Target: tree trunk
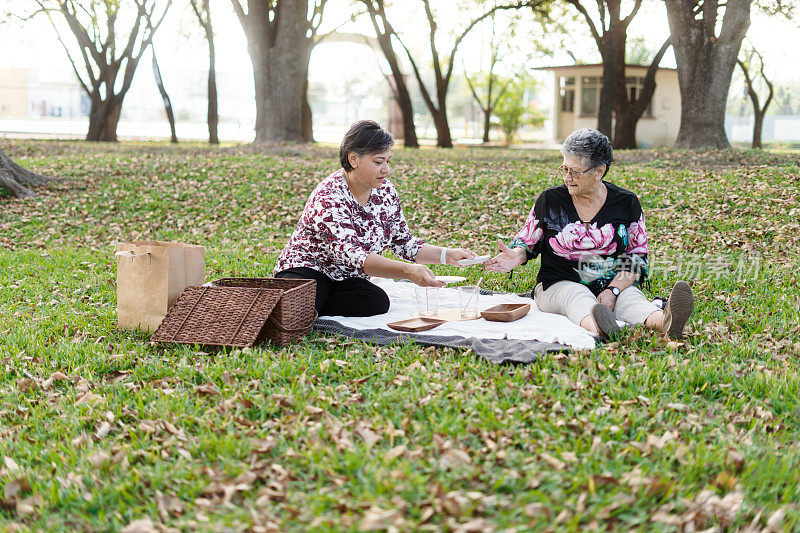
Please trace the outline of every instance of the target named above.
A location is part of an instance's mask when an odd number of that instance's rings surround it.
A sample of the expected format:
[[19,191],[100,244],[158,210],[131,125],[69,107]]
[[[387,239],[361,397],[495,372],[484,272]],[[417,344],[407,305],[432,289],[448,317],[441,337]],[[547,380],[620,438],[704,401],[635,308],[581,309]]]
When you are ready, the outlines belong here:
[[638,118],[633,118],[630,112],[616,115],[616,119],[614,139],[613,145],[615,149],[636,149],[638,145],[636,138],[636,126],[638,122]]
[[729,144],[724,127],[724,122],[728,91],[733,68],[719,58],[713,49],[685,51],[677,56],[693,58],[683,60],[690,62],[679,69],[679,84],[681,96],[681,122],[676,147],[696,149],[709,147],[718,148],[728,148]]
[[207,119],[209,135],[209,144],[219,144],[218,133],[218,100],[216,80],[215,55],[215,49],[213,39],[213,34],[209,33],[208,39],[209,47],[209,61],[208,84],[208,104]]
[[115,98],[103,101],[97,94],[91,100],[89,127],[86,139],[88,141],[113,142],[117,142],[117,127],[121,110],[121,99]]
[[[397,102],[402,115],[404,140],[404,146],[408,148],[419,148],[419,143],[416,132],[414,120],[414,115],[411,98],[406,84],[401,72],[395,74],[393,70],[393,76],[395,80],[395,85],[397,96]],[[397,78],[401,78],[401,83],[397,84]]]
[[763,123],[765,112],[757,111],[754,116],[754,124],[751,147],[753,148],[762,149],[762,137]]
[[248,43],[248,51],[253,65],[256,107],[256,131],[255,144],[261,144],[291,141],[300,142],[304,141],[304,113],[308,112],[305,92],[309,60],[314,41],[306,36],[308,22],[307,18],[308,0],[282,0],[279,4],[280,9],[274,13],[274,20],[270,20],[270,13],[266,2],[250,2],[251,9],[243,22]]
[[[403,128],[404,146],[408,148],[418,148],[419,144],[415,129],[413,108],[407,84],[392,44],[392,33],[386,25],[383,3],[373,4],[371,0],[363,0],[367,9],[375,31],[379,46],[390,68],[394,85],[392,89],[402,116]],[[379,17],[383,20],[383,25],[378,24]]]
[[647,70],[642,89],[634,101],[630,100],[625,88],[625,72],[622,73],[622,90],[615,106],[616,119],[614,139],[614,147],[618,149],[635,149],[639,147],[636,138],[636,128],[639,120],[652,101],[656,86],[655,77],[662,58],[671,44],[671,40],[667,39],[656,54]]
[[484,116],[484,130],[482,142],[485,143],[491,142],[489,137],[491,125],[490,119],[492,114],[492,108],[484,108],[482,109]]
[[[607,137],[612,138],[613,113],[615,105],[615,99],[617,92],[618,79],[620,74],[620,69],[624,69],[624,47],[622,47],[623,61],[621,66],[619,62],[620,48],[618,40],[619,36],[612,33],[615,29],[612,23],[612,29],[604,36],[605,42],[602,52],[603,62],[603,68],[602,85],[598,105],[598,118],[597,129]],[[625,38],[625,32],[621,38]]]
[[175,121],[171,100],[164,86],[154,49],[151,45],[152,59],[152,65],[156,84],[162,99],[168,121],[170,126],[171,134],[171,143],[178,143],[178,139],[176,134]]
[[0,188],[7,190],[13,197],[20,198],[28,198],[37,195],[28,187],[44,184],[50,181],[50,178],[30,171],[22,167],[13,161],[0,148]]
[[703,18],[698,20],[694,11],[696,3],[692,0],[665,0],[676,59],[681,99],[681,121],[676,147],[694,149],[709,148],[727,148],[729,144],[724,127],[725,110],[732,74],[741,45],[750,23],[750,12],[751,0],[731,0],[727,2],[719,36],[714,35],[717,24],[717,2],[706,2],[702,4]]
[[446,108],[440,107],[430,109],[437,134],[437,146],[443,148],[453,148],[451,133],[446,112]]
[[212,19],[209,0],[191,0],[190,4],[200,25],[203,29],[208,46],[209,60],[208,80],[207,85],[207,123],[209,135],[209,144],[219,144],[218,131],[218,98],[216,80],[216,58]]
[[313,117],[311,108],[308,99],[308,85],[307,72],[303,92],[304,97],[303,100],[303,140],[306,142],[314,142],[313,133]]
[[[740,67],[743,73],[746,85],[746,90],[751,101],[754,114],[754,125],[751,148],[762,148],[762,134],[764,117],[774,97],[774,84],[767,78],[765,73],[763,57],[757,50],[753,49],[749,58],[745,61],[737,59],[737,63]],[[754,81],[755,76],[751,77],[748,65],[754,54],[760,58],[760,75],[769,89],[763,108],[759,102],[759,97],[756,91]]]
[[621,20],[621,2],[617,0],[606,0],[605,5],[609,15],[608,29],[603,35],[598,47],[602,57],[603,69],[602,83],[598,105],[598,131],[612,139],[613,127],[613,116],[616,102],[625,94],[625,51],[627,35],[627,23]]

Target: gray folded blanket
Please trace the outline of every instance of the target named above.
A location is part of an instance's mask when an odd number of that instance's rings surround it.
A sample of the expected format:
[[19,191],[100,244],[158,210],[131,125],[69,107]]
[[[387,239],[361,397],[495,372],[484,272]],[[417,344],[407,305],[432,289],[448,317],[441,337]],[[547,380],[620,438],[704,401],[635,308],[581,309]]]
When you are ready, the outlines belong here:
[[415,342],[424,345],[444,346],[455,348],[470,348],[478,355],[490,362],[496,364],[509,363],[520,363],[524,364],[536,361],[542,353],[569,351],[569,347],[561,344],[528,340],[504,339],[488,339],[468,338],[457,336],[436,336],[421,334],[415,334],[411,335],[384,329],[373,329],[359,330],[345,326],[335,321],[322,318],[316,321],[314,329],[323,333],[338,335],[360,340],[377,345],[387,345],[395,343]]

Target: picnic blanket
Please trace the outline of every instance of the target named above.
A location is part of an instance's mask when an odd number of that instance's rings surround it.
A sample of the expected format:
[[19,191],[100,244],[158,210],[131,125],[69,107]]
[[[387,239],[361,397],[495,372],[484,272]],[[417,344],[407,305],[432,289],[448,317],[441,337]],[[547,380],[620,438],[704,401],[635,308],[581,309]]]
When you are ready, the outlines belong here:
[[[391,307],[387,313],[371,317],[320,317],[314,328],[319,331],[351,337],[382,345],[394,342],[412,340],[421,344],[468,348],[472,348],[475,353],[494,363],[514,362],[525,363],[534,361],[543,353],[570,349],[593,349],[596,345],[596,339],[585,329],[572,323],[564,316],[541,312],[531,298],[508,293],[491,293],[485,290],[479,299],[479,309],[483,310],[496,305],[506,303],[531,303],[531,309],[528,315],[517,321],[508,323],[487,321],[483,319],[455,322],[447,322],[433,329],[418,333],[402,333],[387,327],[388,323],[410,318],[416,314],[416,302],[412,283],[376,278],[372,279],[388,293]],[[457,289],[443,287],[439,292],[439,309],[457,309],[459,304]]]

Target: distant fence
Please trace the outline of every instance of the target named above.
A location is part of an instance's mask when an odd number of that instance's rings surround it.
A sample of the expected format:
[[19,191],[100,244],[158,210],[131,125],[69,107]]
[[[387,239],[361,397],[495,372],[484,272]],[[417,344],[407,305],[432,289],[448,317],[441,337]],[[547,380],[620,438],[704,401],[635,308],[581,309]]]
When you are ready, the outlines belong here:
[[[800,115],[766,115],[763,120],[762,142],[800,142]],[[726,115],[725,124],[726,134],[731,142],[752,143],[752,137],[754,120],[754,116],[744,116]]]
[[[78,86],[52,86],[25,88],[13,102],[0,91],[0,136],[82,138],[88,129],[89,100]],[[365,98],[349,95],[322,96],[311,94],[309,99],[313,115],[314,136],[317,141],[337,143],[352,122],[364,118],[373,118],[394,131],[399,130],[392,124],[386,97],[381,95]],[[138,139],[169,138],[169,127],[159,100],[133,91],[125,99],[118,129],[119,138]],[[220,97],[219,138],[224,141],[249,142],[255,137],[255,104],[251,97],[238,99]],[[178,138],[184,140],[202,140],[207,138],[205,119],[207,104],[204,93],[173,97]],[[451,133],[454,139],[479,141],[483,134],[483,116],[470,97],[452,96],[448,99]],[[436,131],[432,120],[422,102],[415,102],[415,119],[417,134],[420,139],[436,139]],[[548,140],[550,134],[548,129],[523,128],[519,136],[519,140]],[[492,130],[492,139],[502,140],[500,132]]]

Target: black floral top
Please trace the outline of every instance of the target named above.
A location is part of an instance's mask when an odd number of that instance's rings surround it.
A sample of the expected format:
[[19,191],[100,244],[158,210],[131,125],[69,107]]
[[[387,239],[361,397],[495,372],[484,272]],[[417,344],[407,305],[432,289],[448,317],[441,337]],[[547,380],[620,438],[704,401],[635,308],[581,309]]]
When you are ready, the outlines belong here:
[[523,248],[529,260],[541,255],[541,267],[537,276],[537,283],[542,283],[545,290],[558,281],[571,281],[586,284],[595,295],[603,291],[619,271],[632,271],[640,274],[639,282],[643,282],[647,274],[647,235],[642,208],[636,195],[632,192],[605,181],[607,196],[605,202],[595,217],[587,222],[581,220],[565,185],[549,188],[538,197],[522,229],[512,241],[511,247]]

